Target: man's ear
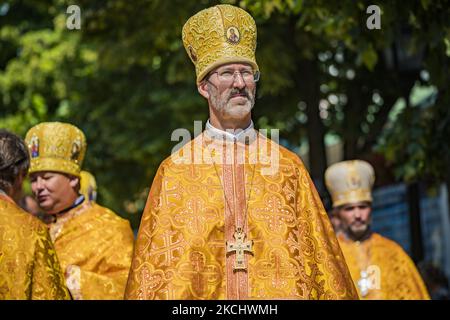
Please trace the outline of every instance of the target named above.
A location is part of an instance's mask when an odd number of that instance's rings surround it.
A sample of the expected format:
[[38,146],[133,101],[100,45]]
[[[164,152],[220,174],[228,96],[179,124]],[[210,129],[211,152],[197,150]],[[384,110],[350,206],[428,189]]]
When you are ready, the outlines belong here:
[[69,181],[71,187],[76,189],[78,187],[79,183],[79,178],[74,176],[70,176],[69,179],[70,179],[70,183]]
[[207,81],[202,81],[196,86],[198,87],[198,91],[204,98],[208,100],[210,96],[209,94]]

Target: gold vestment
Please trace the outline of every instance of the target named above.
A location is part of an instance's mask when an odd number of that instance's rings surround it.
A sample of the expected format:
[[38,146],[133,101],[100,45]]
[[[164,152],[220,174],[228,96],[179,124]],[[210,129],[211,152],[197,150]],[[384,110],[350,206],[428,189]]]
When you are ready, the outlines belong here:
[[123,299],[125,287],[131,262],[134,237],[129,222],[121,218],[110,210],[95,203],[85,200],[82,204],[57,217],[56,222],[50,225],[50,234],[55,244],[56,251],[62,267],[65,272],[67,285],[74,299],[79,300],[108,300]]
[[[129,299],[358,299],[357,293],[327,215],[308,173],[299,158],[291,152],[260,135],[254,131],[247,141],[225,141],[211,137],[207,131],[188,143],[175,155],[166,159],[160,166],[154,179],[142,218],[125,297]],[[245,251],[245,264],[248,270],[234,270],[235,254],[226,254],[226,242],[235,242],[234,233],[239,226],[243,228],[247,240],[253,241],[252,252]],[[279,165],[275,170],[269,169],[276,161],[277,156]]]
[[359,294],[362,299],[387,300],[396,300],[409,299],[413,300],[430,299],[428,292],[422,279],[413,262],[410,258],[398,244],[376,233],[372,233],[369,238],[361,242],[349,239],[343,234],[338,235],[338,239]]
[[7,196],[0,194],[0,300],[69,300],[70,296],[65,284],[64,277],[46,226],[36,218],[21,209]]

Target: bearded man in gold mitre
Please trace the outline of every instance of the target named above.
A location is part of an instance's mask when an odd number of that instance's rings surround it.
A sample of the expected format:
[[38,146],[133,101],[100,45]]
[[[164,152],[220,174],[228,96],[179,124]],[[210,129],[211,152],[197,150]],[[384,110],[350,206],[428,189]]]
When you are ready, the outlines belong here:
[[218,5],[201,11],[189,19],[183,27],[182,37],[185,48],[196,69],[197,90],[208,101],[210,117],[203,132],[162,162],[154,179],[142,218],[125,297],[130,299],[358,299],[357,293],[327,215],[308,173],[298,156],[255,131],[251,117],[259,71],[255,58],[256,38],[256,26],[252,17],[242,9],[229,5]]
[[333,215],[339,219],[341,228],[338,235],[338,239],[361,299],[430,299],[423,281],[412,260],[397,243],[380,235],[371,230],[371,212],[372,196],[371,191],[375,178],[374,169],[368,162],[359,160],[352,160],[337,163],[329,167],[325,173],[325,181],[333,202]]
[[56,122],[49,122],[36,125],[27,132],[26,139],[31,159],[31,163],[29,171],[32,191],[41,208],[47,213],[54,216],[54,220],[49,226],[49,231],[66,278],[66,284],[73,298],[77,300],[100,299],[123,299],[125,287],[131,261],[133,246],[133,235],[129,222],[121,218],[110,210],[91,201],[80,194],[80,170],[86,151],[86,140],[83,132],[71,124]]

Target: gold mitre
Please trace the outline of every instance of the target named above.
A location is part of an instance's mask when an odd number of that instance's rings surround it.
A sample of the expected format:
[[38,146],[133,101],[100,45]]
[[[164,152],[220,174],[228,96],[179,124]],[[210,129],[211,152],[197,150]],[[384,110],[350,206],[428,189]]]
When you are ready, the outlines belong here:
[[52,171],[64,173],[79,177],[80,175],[80,170],[86,151],[86,139],[84,133],[76,127],[70,124],[58,122],[44,122],[33,127],[27,132],[25,140],[28,146],[31,160],[29,173],[41,171]]
[[83,169],[80,173],[80,193],[85,196],[86,199],[94,200],[95,196],[94,192],[96,193],[97,189],[97,185],[95,177],[89,172],[84,170]]
[[351,160],[337,163],[330,166],[325,173],[325,181],[327,188],[331,195],[333,203],[333,207],[337,207],[346,204],[367,201],[372,202],[371,190],[375,180],[375,175],[373,167],[368,162],[360,160]]
[[185,24],[182,31],[182,39],[186,50],[196,69],[197,84],[213,69],[221,65],[229,63],[247,63],[251,65],[255,71],[259,71],[255,56],[257,32],[255,21],[247,12],[240,8],[230,5],[216,5],[216,6],[205,9],[192,16]]

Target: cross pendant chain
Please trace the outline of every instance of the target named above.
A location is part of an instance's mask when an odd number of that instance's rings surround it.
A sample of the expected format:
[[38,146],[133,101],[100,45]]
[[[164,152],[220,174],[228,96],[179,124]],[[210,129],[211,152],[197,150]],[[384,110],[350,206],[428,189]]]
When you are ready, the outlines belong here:
[[[246,236],[244,232],[243,227],[236,227],[234,234],[235,242],[226,241],[226,254],[235,252],[235,263],[233,266],[233,271],[242,270],[247,270],[245,263],[245,252],[253,254],[253,240],[244,241]],[[242,218],[245,220],[246,215],[248,211],[248,207],[251,197],[252,193],[253,179],[255,174],[256,164],[253,166],[250,184],[250,190],[244,214]],[[232,208],[229,203],[228,200],[223,183],[222,182],[215,162],[213,161],[215,171],[218,178],[221,183],[221,186],[224,193],[225,200],[229,207]],[[212,156],[211,151],[210,153],[211,159],[215,159]],[[209,151],[209,150],[204,144],[203,146]]]
[[235,252],[235,265],[233,266],[233,270],[246,270],[247,268],[245,265],[244,253],[246,252],[253,253],[252,248],[253,244],[253,240],[244,241],[245,235],[241,227],[237,227],[234,234],[235,242],[226,242],[227,253]]

